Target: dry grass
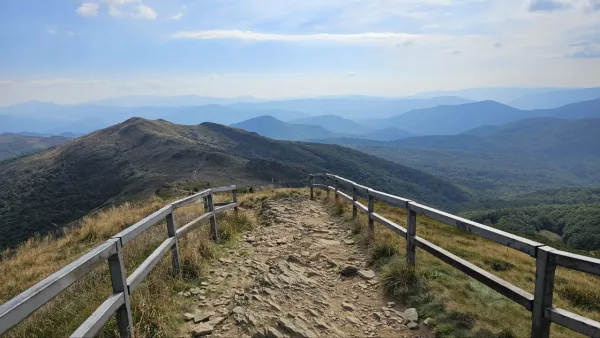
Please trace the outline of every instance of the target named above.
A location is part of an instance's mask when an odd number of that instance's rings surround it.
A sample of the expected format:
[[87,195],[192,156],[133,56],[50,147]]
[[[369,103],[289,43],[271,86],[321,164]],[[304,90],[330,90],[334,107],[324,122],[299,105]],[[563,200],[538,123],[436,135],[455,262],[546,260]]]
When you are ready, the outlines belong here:
[[[190,305],[187,299],[177,296],[178,292],[197,286],[202,280],[207,262],[222,254],[221,244],[227,245],[239,232],[252,228],[252,220],[243,212],[236,216],[233,212],[222,215],[217,220],[222,242],[217,244],[210,241],[208,226],[204,225],[179,240],[180,258],[182,274],[180,279],[172,276],[170,254],[166,256],[131,295],[135,335],[139,337],[169,337],[175,335],[181,321],[180,316]],[[4,277],[0,289],[0,304],[5,302],[66,265],[120,231],[165,205],[167,202],[158,198],[154,198],[138,203],[126,203],[83,218],[74,226],[68,229],[58,238],[48,237],[32,239],[13,250],[1,254],[3,258],[0,262],[0,274]],[[57,336],[68,336],[111,294],[111,288],[107,265],[101,264],[62,293],[7,333],[6,337]],[[166,237],[166,223],[162,220],[125,246],[124,255],[127,272],[131,273]],[[178,225],[185,224],[203,213],[203,204],[195,204],[176,210],[175,217]],[[116,323],[112,319],[102,332],[101,336],[116,336]],[[217,195],[215,201],[226,201],[232,197]]]
[[[426,277],[426,288],[422,284],[417,288],[418,292],[407,298],[408,302],[420,309],[420,313],[435,317],[438,323],[438,335],[444,337],[462,337],[468,335],[479,337],[529,337],[531,314],[516,304],[480,283],[425,252],[417,248],[417,274]],[[417,231],[418,235],[533,294],[535,275],[535,259],[525,254],[458,229],[427,218],[419,216],[417,220]],[[351,221],[352,211],[350,204],[344,201],[338,202],[347,205],[342,207],[336,204],[332,198],[323,197],[323,201],[332,205],[330,211],[337,215],[342,208],[343,216],[357,235],[357,243],[366,244],[370,250],[373,263],[389,276],[403,274],[402,265],[397,264],[405,259],[405,240],[386,228],[376,223],[374,240],[371,244],[366,238],[366,216],[359,211],[359,222]],[[600,320],[600,278],[574,271],[558,268],[556,275],[554,305],[596,320]],[[384,203],[376,203],[375,209],[378,213],[404,227],[406,226],[406,215],[404,210],[392,207]],[[552,337],[580,337],[582,336],[568,329],[552,324]],[[387,284],[394,285],[391,278]],[[406,292],[402,292],[402,296],[406,297]]]

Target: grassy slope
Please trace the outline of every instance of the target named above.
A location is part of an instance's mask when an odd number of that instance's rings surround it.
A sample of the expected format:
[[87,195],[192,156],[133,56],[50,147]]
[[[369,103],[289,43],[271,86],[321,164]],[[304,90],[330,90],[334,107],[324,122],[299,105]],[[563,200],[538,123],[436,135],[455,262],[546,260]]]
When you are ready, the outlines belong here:
[[[531,314],[487,287],[417,248],[417,270],[424,285],[416,289],[398,290],[397,295],[418,308],[420,315],[436,318],[438,325],[436,330],[441,337],[529,337]],[[527,255],[425,217],[417,216],[417,234],[422,237],[533,294],[535,275],[535,260]],[[600,289],[598,289],[600,278],[581,273],[559,268],[556,274],[554,305],[600,321]],[[375,239],[370,248],[375,265],[396,279],[405,271],[398,267],[397,261],[403,262],[405,258],[405,240],[382,226],[376,224]],[[366,245],[366,217],[359,213],[359,226],[354,226],[351,220],[351,206],[347,202],[333,208],[332,212],[343,215],[358,234],[358,241]],[[402,226],[406,227],[406,215],[404,210],[391,207],[382,203],[375,203],[375,211]],[[578,337],[582,336],[567,329],[552,325],[552,337]]]
[[468,196],[459,188],[425,173],[349,149],[337,146],[277,141],[239,130],[211,123],[193,126],[184,126],[162,121],[153,121],[136,118],[93,133],[46,151],[17,159],[0,162],[0,247],[14,245],[37,232],[47,233],[87,214],[92,210],[117,202],[146,197],[174,182],[187,189],[236,183],[236,184],[307,179],[310,173],[329,171],[368,183],[375,187],[382,187],[440,206],[448,206],[466,201]]
[[[135,334],[140,337],[172,337],[178,334],[182,322],[181,313],[188,312],[193,302],[189,298],[178,297],[177,293],[199,285],[207,273],[206,263],[224,253],[242,231],[248,230],[254,223],[251,207],[248,214],[241,213],[239,218],[230,213],[218,218],[221,242],[217,244],[210,241],[208,226],[204,226],[189,233],[179,241],[182,278],[178,280],[171,275],[170,257],[165,257],[135,291],[132,296],[132,305]],[[49,236],[32,239],[16,248],[9,251],[0,252],[0,274],[4,277],[0,287],[0,305],[66,265],[128,226],[163,206],[168,202],[156,197],[137,203],[125,203],[82,218],[75,227],[65,230],[62,236],[58,238]],[[107,266],[102,264],[96,268],[6,334],[7,337],[54,336],[68,336],[110,295],[111,291]],[[125,246],[124,256],[127,272],[131,273],[166,237],[166,225],[163,220]],[[249,206],[259,206],[255,202],[268,198],[281,198],[300,192],[284,189],[275,193],[266,192],[239,196],[240,203]],[[201,203],[176,210],[175,217],[179,227],[203,213]],[[112,319],[102,332],[101,336],[115,336],[116,326]],[[226,200],[232,195],[223,193],[227,196],[217,196],[216,201]],[[251,198],[251,203],[244,202]]]

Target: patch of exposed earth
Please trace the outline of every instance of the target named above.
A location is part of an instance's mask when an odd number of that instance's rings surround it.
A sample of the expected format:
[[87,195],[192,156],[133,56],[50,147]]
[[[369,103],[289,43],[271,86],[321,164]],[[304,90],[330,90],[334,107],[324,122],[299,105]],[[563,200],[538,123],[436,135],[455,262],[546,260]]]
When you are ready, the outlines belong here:
[[184,315],[187,323],[183,331],[187,337],[209,336],[214,337],[304,337],[433,337],[414,309],[408,309],[386,299],[377,274],[367,267],[367,256],[355,245],[351,235],[341,219],[330,217],[321,203],[304,199],[286,199],[264,202],[259,223],[254,230],[243,235],[243,241],[212,266],[209,279],[200,286],[181,295],[198,299],[197,307]]

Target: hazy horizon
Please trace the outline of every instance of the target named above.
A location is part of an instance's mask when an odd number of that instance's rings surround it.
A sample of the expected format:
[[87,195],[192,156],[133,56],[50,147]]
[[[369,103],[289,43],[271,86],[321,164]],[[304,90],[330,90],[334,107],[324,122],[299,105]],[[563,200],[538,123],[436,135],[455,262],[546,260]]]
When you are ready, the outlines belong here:
[[270,99],[335,95],[408,96],[427,91],[496,87],[600,87],[600,3],[596,0],[473,0],[341,1],[291,0],[269,3],[257,0],[212,0],[199,3],[177,0],[166,3],[155,0],[104,0],[62,1],[7,0],[0,3],[0,42],[3,52],[0,68],[0,106],[34,100],[62,103],[76,103],[113,97],[137,95],[233,97],[248,96]]

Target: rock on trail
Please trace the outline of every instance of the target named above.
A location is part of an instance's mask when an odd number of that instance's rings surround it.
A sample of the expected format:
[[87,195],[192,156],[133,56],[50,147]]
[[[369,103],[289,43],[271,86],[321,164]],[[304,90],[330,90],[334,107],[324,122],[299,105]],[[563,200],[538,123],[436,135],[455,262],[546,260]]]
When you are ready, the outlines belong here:
[[406,309],[385,298],[377,273],[368,267],[366,253],[358,249],[341,219],[330,217],[321,203],[302,198],[287,198],[282,200],[264,202],[260,222],[254,230],[244,234],[241,241],[222,258],[212,266],[210,277],[197,288],[181,293],[181,297],[191,297],[196,300],[196,308],[182,315],[186,322],[182,330],[184,337],[255,337],[259,338],[366,337],[434,337],[423,325],[419,325],[417,312],[413,309]]

